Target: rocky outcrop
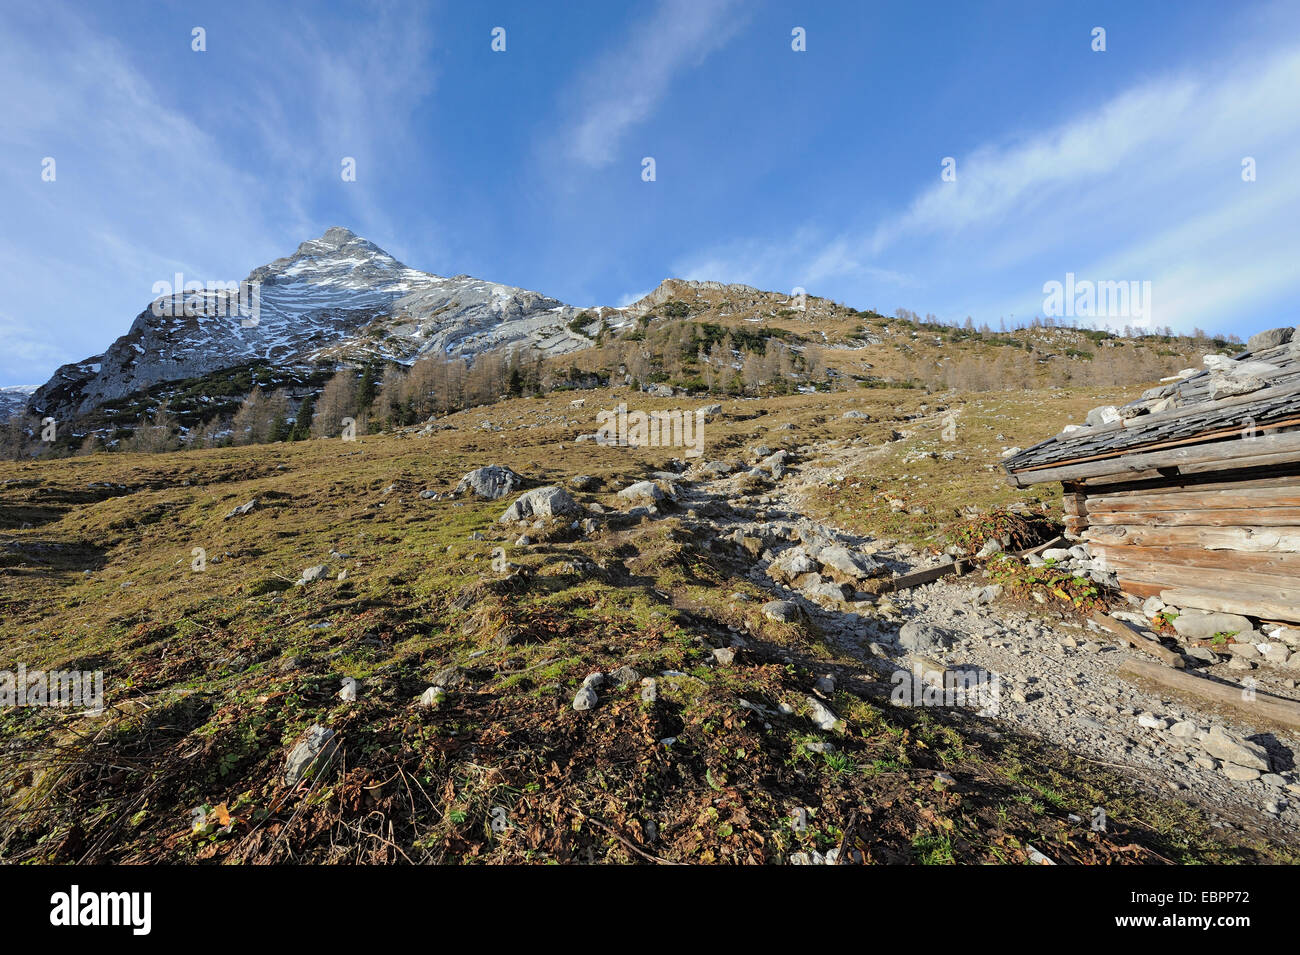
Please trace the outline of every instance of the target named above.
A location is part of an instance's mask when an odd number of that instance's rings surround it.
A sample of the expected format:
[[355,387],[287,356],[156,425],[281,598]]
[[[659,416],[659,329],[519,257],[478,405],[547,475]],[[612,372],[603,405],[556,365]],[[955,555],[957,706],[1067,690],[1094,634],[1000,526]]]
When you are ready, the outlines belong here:
[[525,480],[510,468],[499,465],[491,465],[473,470],[462,477],[455,490],[456,495],[471,493],[480,498],[491,500],[496,500],[509,494],[523,486]]
[[531,490],[520,496],[499,518],[499,522],[508,523],[537,518],[557,517],[581,512],[581,508],[565,490],[555,486],[546,486]]
[[1247,342],[1247,351],[1254,352],[1292,342],[1296,329],[1292,327],[1282,327],[1259,332],[1250,336]]

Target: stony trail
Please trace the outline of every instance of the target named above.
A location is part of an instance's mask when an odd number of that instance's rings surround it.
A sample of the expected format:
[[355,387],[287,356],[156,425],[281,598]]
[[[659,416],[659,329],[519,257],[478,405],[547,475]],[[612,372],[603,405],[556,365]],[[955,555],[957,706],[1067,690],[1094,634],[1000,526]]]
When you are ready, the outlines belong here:
[[[692,467],[678,503],[753,561],[748,576],[778,599],[798,606],[832,642],[862,660],[862,673],[841,675],[889,686],[895,695],[916,682],[911,673],[948,671],[966,674],[994,692],[964,700],[972,714],[1001,723],[999,731],[1023,732],[1049,739],[1100,765],[1121,769],[1150,792],[1172,791],[1211,810],[1216,825],[1263,831],[1289,841],[1300,832],[1300,779],[1295,760],[1300,738],[1243,723],[1239,715],[1216,713],[1193,702],[1148,692],[1119,677],[1119,665],[1135,654],[1090,620],[1077,620],[1044,608],[1035,612],[989,594],[979,574],[947,579],[874,598],[839,587],[853,576],[836,573],[845,551],[897,574],[934,565],[939,559],[895,542],[872,540],[811,519],[805,512],[805,496],[811,489],[865,474],[882,449],[840,442],[799,447],[791,440],[785,452],[762,447],[750,450],[758,468],[721,474],[714,461]],[[1249,674],[1261,691],[1298,700],[1296,667],[1261,664]],[[1240,665],[1220,662],[1208,672],[1240,683]],[[740,487],[743,480],[762,474],[768,482],[758,493]],[[1145,623],[1138,605],[1116,612]],[[822,573],[796,573],[821,563]]]

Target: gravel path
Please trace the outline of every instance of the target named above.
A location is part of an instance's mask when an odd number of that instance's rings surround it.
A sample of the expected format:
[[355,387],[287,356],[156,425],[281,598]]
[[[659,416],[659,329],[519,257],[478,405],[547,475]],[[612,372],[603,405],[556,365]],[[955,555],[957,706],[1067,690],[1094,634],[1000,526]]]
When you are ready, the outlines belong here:
[[[745,468],[724,476],[701,473],[683,492],[681,507],[704,510],[715,533],[756,551],[750,577],[778,598],[797,602],[833,642],[857,655],[874,675],[910,687],[913,669],[961,672],[990,688],[981,698],[965,701],[971,711],[1011,729],[1045,737],[1092,761],[1127,771],[1140,787],[1192,800],[1211,810],[1216,825],[1244,827],[1289,841],[1300,835],[1300,778],[1295,761],[1300,736],[1269,733],[1242,721],[1241,715],[1213,713],[1193,702],[1150,693],[1118,677],[1119,664],[1134,654],[1091,621],[1069,621],[1052,612],[1030,613],[999,598],[982,602],[981,583],[969,578],[951,578],[870,600],[825,600],[808,574],[797,584],[772,578],[772,561],[793,546],[817,552],[823,545],[842,545],[899,573],[936,563],[910,547],[872,541],[807,519],[800,501],[806,489],[865,472],[880,449],[837,443],[798,449],[778,469],[771,489],[745,495],[737,489]],[[1297,699],[1296,670],[1263,665],[1249,674],[1261,691]],[[1238,683],[1242,676],[1221,663],[1210,671]],[[748,458],[772,473],[761,447]],[[815,457],[819,465],[803,467],[798,463]]]

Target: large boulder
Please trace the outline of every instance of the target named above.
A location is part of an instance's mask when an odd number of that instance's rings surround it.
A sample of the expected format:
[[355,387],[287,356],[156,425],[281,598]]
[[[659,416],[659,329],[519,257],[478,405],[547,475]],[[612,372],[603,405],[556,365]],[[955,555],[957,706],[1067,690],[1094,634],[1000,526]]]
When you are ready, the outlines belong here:
[[1178,634],[1186,639],[1195,640],[1203,640],[1211,638],[1216,634],[1232,634],[1250,632],[1254,627],[1246,617],[1233,614],[1192,609],[1179,610],[1173,622],[1173,627]]
[[654,503],[663,500],[665,495],[662,489],[655,483],[651,481],[641,481],[632,484],[617,493],[617,497],[622,500],[643,503]]
[[1288,327],[1282,327],[1259,332],[1249,337],[1247,344],[1247,350],[1253,352],[1282,345],[1292,341],[1296,328]]
[[767,569],[768,576],[776,580],[787,582],[805,574],[818,570],[819,564],[799,546],[788,548],[780,553]]
[[523,486],[524,479],[510,468],[499,465],[491,465],[473,470],[462,477],[456,489],[457,495],[471,492],[482,499],[495,500],[514,492]]
[[259,501],[255,498],[243,504],[236,506],[231,511],[224,515],[223,519],[228,519],[232,517],[246,515],[256,508]]
[[522,521],[534,518],[556,517],[580,512],[582,508],[561,488],[554,486],[545,486],[528,491],[521,496],[499,517],[499,522],[506,523]]
[[329,575],[329,565],[317,565],[303,570],[299,579],[295,583],[299,586],[326,579]]
[[1090,427],[1098,427],[1121,420],[1121,416],[1114,405],[1096,407],[1087,413],[1086,424]]
[[1202,746],[1209,755],[1230,764],[1264,772],[1270,769],[1267,750],[1252,742],[1234,737],[1219,726],[1215,726],[1199,740]]
[[798,582],[801,584],[800,590],[807,598],[822,606],[831,609],[838,609],[846,599],[845,589],[846,585],[826,580],[815,574],[808,574]]
[[1247,360],[1239,360],[1217,354],[1208,354],[1203,356],[1203,363],[1212,373],[1242,379],[1253,377],[1265,377],[1277,374],[1282,370],[1280,366],[1265,361]]
[[815,525],[801,524],[796,530],[797,535],[807,553],[815,559],[820,559],[820,552],[827,547],[835,546],[835,541],[825,529]]
[[447,699],[447,693],[444,687],[435,685],[428,687],[423,693],[419,699],[419,705],[425,707],[436,708],[442,705]]
[[883,572],[884,568],[879,562],[868,556],[853,552],[840,544],[821,548],[816,558],[824,567],[829,575],[846,583],[870,577]]
[[794,623],[800,619],[802,612],[798,604],[792,601],[780,600],[774,600],[763,605],[762,610],[764,616],[773,621],[785,623]]
[[1242,378],[1225,376],[1215,373],[1210,376],[1210,398],[1215,401],[1234,396],[1252,393],[1261,390],[1267,386],[1267,381],[1257,376],[1250,376]]
[[708,461],[697,465],[701,471],[712,477],[722,477],[732,472],[734,468],[732,464],[722,461]]
[[900,647],[913,652],[930,652],[943,649],[952,645],[953,637],[948,631],[917,621],[913,621],[903,625],[898,632],[898,643]]
[[809,717],[820,729],[828,731],[834,730],[839,722],[838,717],[822,702],[812,696],[808,696],[806,700],[809,708]]

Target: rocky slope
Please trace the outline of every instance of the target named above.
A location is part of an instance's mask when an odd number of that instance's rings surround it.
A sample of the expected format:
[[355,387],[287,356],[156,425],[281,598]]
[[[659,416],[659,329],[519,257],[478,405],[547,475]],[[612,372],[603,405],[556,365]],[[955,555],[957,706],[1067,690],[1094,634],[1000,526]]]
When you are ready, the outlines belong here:
[[11,415],[19,413],[25,408],[35,388],[31,386],[6,386],[0,388],[0,421],[4,421]]
[[128,331],[103,353],[59,368],[51,379],[35,391],[29,404],[31,412],[66,419],[162,382],[189,379],[260,360],[285,365],[379,357],[407,363],[430,352],[469,356],[488,349],[516,344],[532,346],[547,354],[561,354],[588,346],[591,341],[566,327],[580,311],[539,293],[462,275],[446,278],[407,267],[379,247],[344,228],[333,227],[318,238],[302,243],[293,254],[252,270],[246,281],[260,290],[256,317],[235,311],[234,293],[220,290],[188,294],[191,314],[187,315],[185,294],[158,299],[138,315]]

